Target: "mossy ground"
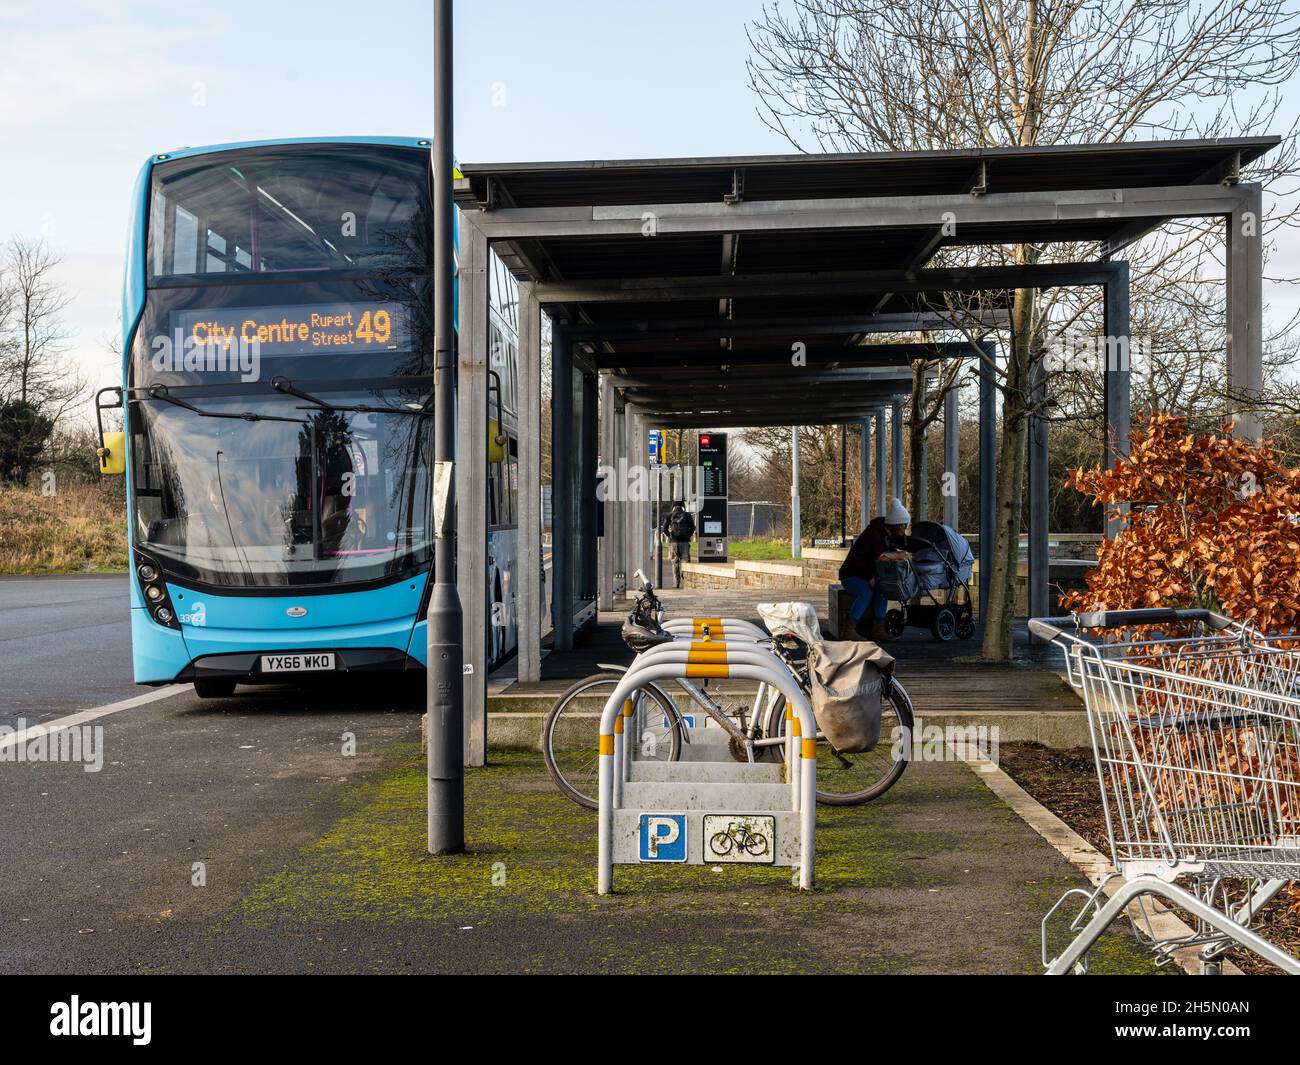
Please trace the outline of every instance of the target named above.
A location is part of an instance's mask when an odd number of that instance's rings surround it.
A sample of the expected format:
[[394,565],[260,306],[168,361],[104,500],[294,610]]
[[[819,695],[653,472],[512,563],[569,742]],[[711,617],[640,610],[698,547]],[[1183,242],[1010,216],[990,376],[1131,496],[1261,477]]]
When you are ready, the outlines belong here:
[[[417,745],[394,747],[389,770],[349,787],[344,815],[294,862],[261,885],[213,931],[217,936],[278,933],[288,939],[329,929],[363,927],[368,968],[399,967],[385,939],[396,949],[427,936],[421,966],[468,971],[760,971],[764,972],[1037,971],[1038,920],[1063,889],[1077,882],[1049,848],[1025,865],[1026,828],[962,766],[918,766],[884,799],[864,807],[819,808],[817,891],[794,891],[788,870],[760,867],[616,867],[616,895],[595,895],[595,817],[554,791],[537,753],[494,750],[491,766],[466,774],[466,855],[434,859],[425,853],[425,774]],[[1127,937],[1112,933],[1095,953],[1094,970],[1152,972],[1148,957]],[[471,942],[453,935],[472,929],[491,934],[490,962],[465,954]],[[428,957],[452,943],[456,957]],[[1006,881],[990,893],[989,877]]]

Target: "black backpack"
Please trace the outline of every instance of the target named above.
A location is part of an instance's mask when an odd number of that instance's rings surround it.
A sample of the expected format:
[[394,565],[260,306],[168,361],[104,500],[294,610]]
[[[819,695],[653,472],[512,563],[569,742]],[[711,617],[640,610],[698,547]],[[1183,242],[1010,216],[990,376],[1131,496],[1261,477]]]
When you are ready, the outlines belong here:
[[667,529],[670,539],[677,542],[689,541],[694,531],[694,523],[689,513],[683,510],[670,513],[667,524]]

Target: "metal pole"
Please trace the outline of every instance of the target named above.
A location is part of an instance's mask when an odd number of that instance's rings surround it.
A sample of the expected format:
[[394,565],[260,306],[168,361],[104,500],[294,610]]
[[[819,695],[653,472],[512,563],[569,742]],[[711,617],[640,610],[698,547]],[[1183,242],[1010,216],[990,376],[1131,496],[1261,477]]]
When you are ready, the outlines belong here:
[[792,558],[801,558],[800,505],[799,484],[800,472],[799,427],[795,426],[791,428],[792,440],[791,524],[791,552]]
[[1042,359],[1038,358],[1032,363],[1030,377],[1032,402],[1036,410],[1029,423],[1028,490],[1029,516],[1028,561],[1028,604],[1031,617],[1043,617],[1049,614],[1050,561],[1049,556],[1049,424],[1044,411],[1047,395],[1046,372]]
[[890,436],[891,498],[904,499],[904,493],[902,488],[903,472],[903,442],[902,431],[903,427],[902,404],[901,399],[896,398],[892,401],[890,415]]
[[456,425],[453,332],[453,225],[452,186],[453,142],[452,0],[434,0],[435,93],[434,98],[433,195],[435,225],[434,264],[434,457],[435,479],[433,526],[436,532],[432,591],[427,614],[427,735],[428,851],[436,856],[464,851],[464,820],[462,670],[462,612],[454,575],[455,494],[453,469]]
[[[654,472],[655,500],[654,537],[656,552],[655,586],[662,589],[664,585],[663,552],[663,538],[661,534],[663,518],[662,506],[663,492],[664,468],[661,464]],[[661,460],[666,456],[660,455]]]
[[944,395],[944,437],[943,519],[945,524],[954,529],[958,529],[960,513],[958,487],[959,449],[959,430],[958,389],[954,386]]
[[979,622],[985,623],[990,587],[989,583],[994,553],[994,528],[996,517],[996,442],[997,438],[995,370],[993,364],[996,360],[996,348],[991,340],[980,343],[985,356],[981,360],[979,374],[979,553]]
[[841,532],[840,543],[841,548],[847,544],[846,535],[847,530],[846,515],[847,469],[847,424],[841,424],[841,437],[840,441],[841,459],[841,487],[840,528]]
[[[1105,417],[1104,436],[1104,464],[1111,469],[1116,459],[1129,455],[1131,426],[1130,395],[1130,276],[1128,262],[1118,262],[1118,270],[1103,286],[1103,308],[1106,364],[1103,368]],[[1112,511],[1123,508],[1107,507],[1106,536],[1113,539],[1123,529],[1124,517],[1111,517]]]
[[859,530],[865,529],[870,520],[870,423],[868,419],[863,419],[859,422],[860,434],[860,444],[859,451],[860,473],[859,481],[860,491],[860,513]]
[[876,515],[883,515],[887,509],[886,486],[885,413],[883,408],[877,408],[874,414],[875,438],[875,460],[874,464],[876,511]]

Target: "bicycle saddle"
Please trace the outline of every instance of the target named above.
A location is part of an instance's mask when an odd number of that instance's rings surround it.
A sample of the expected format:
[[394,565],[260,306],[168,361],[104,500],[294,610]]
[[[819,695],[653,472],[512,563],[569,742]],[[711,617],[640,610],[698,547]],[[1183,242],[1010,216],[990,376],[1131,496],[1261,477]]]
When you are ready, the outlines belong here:
[[662,629],[648,627],[635,621],[629,617],[623,624],[621,632],[622,639],[633,651],[639,654],[655,646],[673,642],[673,637]]

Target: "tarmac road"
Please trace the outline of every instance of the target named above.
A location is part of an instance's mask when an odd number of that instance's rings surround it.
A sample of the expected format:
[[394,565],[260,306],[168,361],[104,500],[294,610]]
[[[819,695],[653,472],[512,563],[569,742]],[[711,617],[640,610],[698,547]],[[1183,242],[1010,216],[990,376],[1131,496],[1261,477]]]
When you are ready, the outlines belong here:
[[[418,738],[424,688],[418,677],[399,685],[366,683],[306,689],[242,689],[229,700],[198,700],[191,688],[145,689],[132,683],[125,577],[80,576],[0,580],[0,725],[31,725],[156,691],[163,697],[98,718],[90,725],[102,727],[102,769],[86,772],[90,740],[80,763],[0,761],[0,972],[90,972],[147,970],[151,958],[165,956],[201,967],[203,931],[260,881],[271,875],[337,818],[348,778],[380,767],[383,750],[396,740]],[[346,750],[349,733],[355,740],[355,754]]]
[[83,576],[0,578],[0,673],[5,681],[0,688],[0,724],[13,725],[18,717],[33,725],[76,709],[101,705],[147,691],[134,685],[132,677],[126,576]]

